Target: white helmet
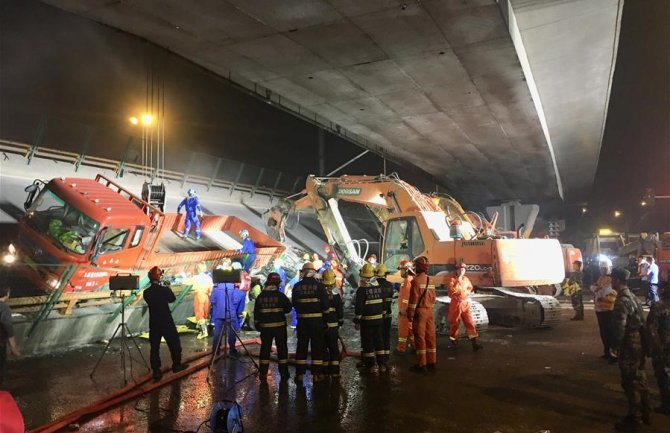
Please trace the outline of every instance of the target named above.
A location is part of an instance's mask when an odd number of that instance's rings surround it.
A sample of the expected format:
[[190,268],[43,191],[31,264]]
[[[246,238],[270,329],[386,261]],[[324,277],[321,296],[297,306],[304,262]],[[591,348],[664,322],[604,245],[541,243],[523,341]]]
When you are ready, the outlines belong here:
[[196,191],[194,189],[190,188],[187,191],[187,193],[188,197],[192,197],[196,196]]
[[246,229],[242,229],[243,230],[240,230],[239,234],[243,239],[247,239],[245,238],[249,237],[249,231]]

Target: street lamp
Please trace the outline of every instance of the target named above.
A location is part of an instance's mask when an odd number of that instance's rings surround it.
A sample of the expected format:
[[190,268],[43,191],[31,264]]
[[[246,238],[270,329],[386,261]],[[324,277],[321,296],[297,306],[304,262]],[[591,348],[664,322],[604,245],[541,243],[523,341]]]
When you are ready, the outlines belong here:
[[129,122],[133,125],[135,125],[135,126],[139,124],[139,120],[136,116],[132,116],[129,118]]
[[641,204],[642,208],[643,207],[647,205],[647,202],[644,200],[642,200],[640,204]]
[[147,113],[146,113],[141,116],[141,121],[144,126],[148,126],[152,125],[154,119],[152,115]]
[[613,214],[615,218],[619,218],[622,214],[622,212],[618,210],[615,210]]
[[584,207],[581,208],[581,213],[584,214],[588,212],[588,208]]

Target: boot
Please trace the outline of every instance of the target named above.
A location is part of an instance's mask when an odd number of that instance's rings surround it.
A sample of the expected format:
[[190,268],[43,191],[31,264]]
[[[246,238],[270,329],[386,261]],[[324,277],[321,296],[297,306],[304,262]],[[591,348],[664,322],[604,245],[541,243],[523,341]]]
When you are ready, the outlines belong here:
[[614,426],[617,431],[628,432],[633,432],[637,431],[641,428],[642,424],[642,420],[636,418],[631,415],[627,415],[614,425]]
[[456,339],[452,339],[450,338],[448,346],[449,349],[457,349],[458,347],[458,342]]
[[426,366],[422,366],[417,364],[409,368],[409,370],[412,372],[422,374],[427,372]]
[[161,370],[157,370],[153,372],[152,377],[152,378],[154,382],[158,382],[161,380],[162,376],[162,372]]
[[181,363],[180,364],[174,365],[173,365],[172,369],[173,373],[177,373],[182,371],[188,368],[189,366],[189,364]]
[[476,352],[483,349],[484,348],[478,341],[478,337],[474,337],[476,338],[472,338],[471,341],[473,352]]

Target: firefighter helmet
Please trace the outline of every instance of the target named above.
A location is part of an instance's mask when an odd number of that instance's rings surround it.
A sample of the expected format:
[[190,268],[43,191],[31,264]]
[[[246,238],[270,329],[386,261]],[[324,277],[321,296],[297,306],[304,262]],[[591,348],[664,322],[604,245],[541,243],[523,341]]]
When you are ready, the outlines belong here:
[[246,239],[248,236],[249,238],[249,231],[246,229],[241,229],[239,233],[240,237],[243,237],[241,238]]
[[462,261],[456,264],[456,269],[467,269],[467,264]]
[[330,286],[336,284],[336,277],[334,271],[331,269],[327,269],[323,272],[322,277],[322,283],[327,286]]
[[159,268],[160,267],[154,266],[149,270],[148,275],[150,281],[159,281],[160,279],[163,275],[164,271]]
[[370,278],[374,277],[375,273],[374,272],[374,267],[371,263],[367,263],[365,264],[364,264],[359,273],[360,277],[365,278]]
[[414,265],[417,272],[427,272],[428,270],[429,261],[427,257],[423,256],[420,256],[414,259]]
[[375,271],[375,275],[378,277],[384,277],[389,273],[387,268],[385,264],[379,264],[376,269]]
[[272,273],[269,273],[266,279],[265,284],[267,286],[277,286],[277,287],[282,283],[281,278],[279,274],[274,272],[270,272]]
[[308,261],[309,262],[304,263],[301,270],[304,272],[307,271],[315,271],[315,268],[313,263]]

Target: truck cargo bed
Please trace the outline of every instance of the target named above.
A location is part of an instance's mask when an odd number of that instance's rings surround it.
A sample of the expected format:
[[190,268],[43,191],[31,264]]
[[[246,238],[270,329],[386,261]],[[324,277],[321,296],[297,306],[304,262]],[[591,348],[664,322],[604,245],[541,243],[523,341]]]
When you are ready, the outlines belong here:
[[179,232],[171,231],[164,233],[160,240],[156,252],[159,253],[178,253],[200,251],[207,251],[222,250],[227,251],[231,250],[235,251],[241,248],[241,244],[231,232],[227,231],[220,231],[202,232],[200,240],[195,240],[194,236],[192,233],[187,237],[182,237]]

